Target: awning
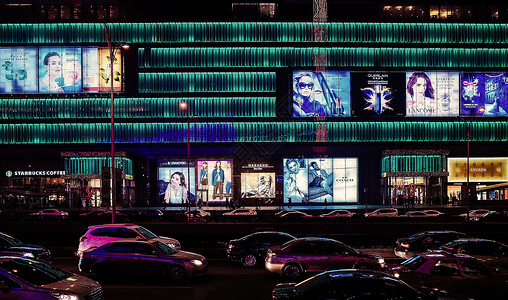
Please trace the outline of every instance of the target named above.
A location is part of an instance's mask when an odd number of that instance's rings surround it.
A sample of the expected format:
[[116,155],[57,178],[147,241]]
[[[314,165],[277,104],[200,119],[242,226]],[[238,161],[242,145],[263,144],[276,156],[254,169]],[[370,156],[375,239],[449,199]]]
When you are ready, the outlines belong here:
[[504,182],[506,183],[501,183],[488,186],[479,188],[476,190],[477,192],[484,191],[492,190],[504,187],[508,187],[508,182]]

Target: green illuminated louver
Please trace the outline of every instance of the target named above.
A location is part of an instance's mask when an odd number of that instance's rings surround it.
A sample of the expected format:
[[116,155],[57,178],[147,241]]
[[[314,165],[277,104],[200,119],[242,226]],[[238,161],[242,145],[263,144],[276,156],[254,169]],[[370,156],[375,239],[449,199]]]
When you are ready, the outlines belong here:
[[381,173],[432,173],[445,172],[447,168],[446,167],[446,159],[444,155],[392,155],[388,156],[384,156],[381,161]]
[[[65,157],[66,170],[68,175],[87,175],[102,174],[102,167],[105,166],[111,167],[111,157]],[[130,158],[122,157],[115,157],[115,167],[122,169],[124,175],[134,176],[133,166],[133,162]]]
[[[274,22],[258,22],[230,23],[112,23],[108,24],[109,29],[113,42],[135,43],[213,43],[218,42],[241,43],[264,42],[291,43],[314,42],[313,30],[318,23],[310,23],[292,22],[288,23]],[[465,44],[469,43],[506,44],[508,40],[508,24],[472,24],[450,23],[321,23],[326,29],[327,42],[336,43],[408,43]],[[7,44],[48,44],[71,43],[106,43],[103,23],[49,23],[47,24],[0,24],[0,43]]]
[[198,73],[194,73],[139,73],[139,80],[138,87],[140,93],[182,93],[205,92],[275,92],[276,84],[276,72],[208,72]]
[[[448,122],[403,121],[363,122],[330,122],[326,123],[304,122],[251,122],[235,123],[231,122],[223,123],[190,123],[190,141],[194,143],[229,142],[267,142],[312,143],[316,141],[317,136],[318,124],[326,124],[327,132],[326,141],[343,143],[360,142],[448,142],[465,141],[467,123],[458,121]],[[110,123],[59,123],[57,124],[0,124],[1,144],[53,144],[76,143],[110,143]],[[123,123],[115,123],[115,143],[185,143],[187,138],[187,123]],[[508,142],[508,121],[478,121],[470,123],[471,141],[494,142]]]
[[[207,118],[212,117],[275,117],[276,97],[210,97],[188,98],[125,98],[115,97],[115,117],[128,119],[147,118],[182,118],[187,116],[179,108],[179,104],[184,101],[188,103],[190,116]],[[39,119],[69,119],[110,118],[110,98],[22,98],[20,99],[1,99],[0,104],[0,119],[8,120]]]

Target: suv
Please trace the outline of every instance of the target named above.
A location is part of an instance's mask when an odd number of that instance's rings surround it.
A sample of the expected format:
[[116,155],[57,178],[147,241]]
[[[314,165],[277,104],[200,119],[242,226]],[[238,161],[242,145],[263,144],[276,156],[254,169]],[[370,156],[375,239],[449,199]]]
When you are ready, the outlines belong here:
[[398,216],[398,210],[395,208],[381,208],[371,212],[363,214],[366,216],[364,217],[394,217]]
[[139,225],[128,223],[122,224],[112,224],[96,225],[88,227],[88,229],[85,234],[80,237],[78,249],[75,255],[80,256],[82,252],[88,249],[98,247],[115,240],[128,238],[154,240],[167,244],[176,250],[180,250],[181,246],[178,240],[166,237],[158,236],[147,229]]
[[442,245],[449,242],[457,239],[466,237],[466,234],[460,232],[452,231],[444,231],[426,231],[415,234],[405,238],[400,238],[396,241],[396,245],[394,249],[395,255],[404,259],[408,259],[420,253],[429,251],[430,250],[438,249]]

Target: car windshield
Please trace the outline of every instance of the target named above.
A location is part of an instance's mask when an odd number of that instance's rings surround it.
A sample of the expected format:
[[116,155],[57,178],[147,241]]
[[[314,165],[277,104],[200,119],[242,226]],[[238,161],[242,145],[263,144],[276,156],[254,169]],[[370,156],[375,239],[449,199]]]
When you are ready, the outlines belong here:
[[166,244],[157,241],[157,242],[154,243],[154,245],[166,254],[170,255],[174,254],[178,252],[178,250],[176,250]]
[[49,264],[39,261],[18,258],[0,263],[0,267],[10,273],[34,285],[40,286],[56,282],[72,276],[72,273],[67,272]]
[[427,261],[427,259],[419,255],[416,256],[405,261],[401,263],[401,264],[410,269],[413,270],[417,269]]
[[453,241],[448,243],[447,243],[442,246],[443,247],[451,248],[455,248],[460,245],[464,243],[463,241]]
[[153,233],[147,229],[141,226],[137,228],[137,231],[146,238],[149,239],[154,239],[158,237],[158,236]]
[[5,241],[5,242],[11,246],[17,246],[22,244],[22,242],[11,236],[5,234],[1,234],[3,235],[0,235],[0,239]]

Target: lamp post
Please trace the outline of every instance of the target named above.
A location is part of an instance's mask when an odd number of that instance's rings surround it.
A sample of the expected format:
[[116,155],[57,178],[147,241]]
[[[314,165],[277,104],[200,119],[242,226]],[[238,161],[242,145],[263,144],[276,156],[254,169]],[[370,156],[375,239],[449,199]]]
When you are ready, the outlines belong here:
[[472,115],[472,117],[468,120],[466,128],[467,148],[467,155],[466,168],[467,166],[466,175],[466,185],[467,189],[466,200],[466,221],[469,221],[470,217],[470,163],[470,129],[471,123],[477,115],[482,114],[485,109],[486,108],[482,107],[476,113]]
[[112,46],[111,39],[108,28],[106,23],[104,23],[105,36],[106,36],[109,51],[110,65],[110,96],[111,100],[110,103],[111,125],[111,154],[110,152],[111,160],[111,196],[112,218],[113,225],[116,221],[116,192],[115,169],[114,134],[114,70],[113,65],[114,65],[116,50],[121,47],[128,50],[128,45],[118,43]]
[[186,113],[187,125],[187,179],[188,177],[187,184],[188,184],[187,189],[187,206],[189,211],[190,209],[190,158],[190,128],[189,109],[188,104],[184,101],[182,101],[179,106],[181,111],[185,111]]

